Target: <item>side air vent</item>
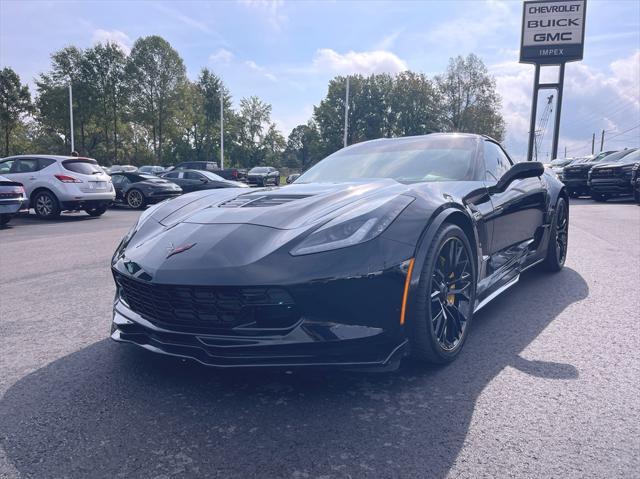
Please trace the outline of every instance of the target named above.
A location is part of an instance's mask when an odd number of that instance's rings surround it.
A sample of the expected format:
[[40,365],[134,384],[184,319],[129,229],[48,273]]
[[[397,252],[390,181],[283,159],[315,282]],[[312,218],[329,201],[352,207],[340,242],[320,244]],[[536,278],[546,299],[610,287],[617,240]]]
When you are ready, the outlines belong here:
[[219,207],[226,208],[255,207],[266,207],[282,205],[296,200],[305,198],[311,195],[243,195],[241,196],[227,201],[219,205]]

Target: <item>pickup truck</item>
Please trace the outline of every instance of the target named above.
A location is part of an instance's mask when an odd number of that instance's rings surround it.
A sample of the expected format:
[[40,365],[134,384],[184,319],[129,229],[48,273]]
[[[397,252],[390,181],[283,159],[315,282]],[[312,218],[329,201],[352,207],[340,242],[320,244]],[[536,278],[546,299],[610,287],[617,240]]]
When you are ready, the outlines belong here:
[[189,161],[177,164],[174,169],[188,169],[206,171],[212,172],[223,178],[228,180],[246,182],[247,180],[247,170],[234,168],[220,169],[216,162],[202,161]]

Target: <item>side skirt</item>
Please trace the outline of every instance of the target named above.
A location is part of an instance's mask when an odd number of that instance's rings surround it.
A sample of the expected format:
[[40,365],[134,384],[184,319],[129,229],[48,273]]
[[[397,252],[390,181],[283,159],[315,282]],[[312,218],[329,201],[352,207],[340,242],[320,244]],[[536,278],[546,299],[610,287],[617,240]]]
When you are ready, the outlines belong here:
[[520,276],[519,274],[513,278],[513,279],[490,294],[477,305],[474,310],[474,314],[484,307],[491,301],[507,290],[513,286],[519,281]]

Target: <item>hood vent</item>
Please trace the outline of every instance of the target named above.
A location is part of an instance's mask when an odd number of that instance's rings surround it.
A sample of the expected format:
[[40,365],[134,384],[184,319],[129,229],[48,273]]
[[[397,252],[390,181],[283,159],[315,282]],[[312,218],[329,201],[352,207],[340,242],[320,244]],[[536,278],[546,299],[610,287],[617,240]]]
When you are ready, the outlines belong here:
[[267,207],[276,206],[288,203],[292,201],[309,197],[310,195],[243,195],[227,201],[220,204],[219,207],[224,208],[258,207]]

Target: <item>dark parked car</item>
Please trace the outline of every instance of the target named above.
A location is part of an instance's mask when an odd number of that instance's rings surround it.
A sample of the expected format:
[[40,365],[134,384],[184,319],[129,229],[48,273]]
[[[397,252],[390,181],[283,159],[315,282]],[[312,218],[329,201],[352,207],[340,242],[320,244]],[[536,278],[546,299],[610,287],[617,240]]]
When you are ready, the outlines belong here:
[[148,209],[118,245],[111,262],[117,287],[111,338],[156,352],[190,359],[212,366],[296,366],[395,367],[405,354],[426,362],[443,363],[453,360],[463,347],[474,313],[518,281],[522,273],[539,263],[551,272],[562,269],[567,251],[569,204],[564,185],[539,162],[513,163],[498,143],[484,136],[458,133],[367,141],[339,150],[312,167],[293,184],[270,190],[227,189],[194,193]]
[[603,161],[616,151],[606,151],[592,157],[588,157],[581,161],[574,162],[564,167],[561,180],[567,186],[567,190],[570,196],[589,195],[588,178],[588,173],[593,166]]
[[227,180],[215,174],[208,171],[198,170],[187,170],[177,169],[170,172],[163,174],[162,177],[179,185],[185,193],[196,191],[223,188],[245,188],[248,186],[244,183]]
[[627,149],[610,155],[602,162],[590,169],[588,182],[592,198],[598,201],[605,201],[611,197],[620,196],[629,196],[633,195],[633,189],[630,182],[632,175],[632,171],[635,165],[640,162],[640,154],[637,149]]
[[219,166],[216,162],[202,161],[188,161],[186,162],[182,162],[175,165],[174,169],[187,169],[198,170],[209,171],[213,172],[219,170]]
[[634,198],[637,203],[640,203],[640,164],[636,164],[632,170],[631,185],[633,190]]
[[26,196],[24,187],[21,183],[10,180],[6,177],[0,176],[0,226],[6,225],[11,219],[14,216],[21,211],[28,211],[28,206],[29,202]]
[[182,194],[182,189],[175,184],[165,179],[148,174],[137,173],[115,173],[111,175],[112,180],[116,193],[115,201],[126,204],[132,208],[143,208],[149,204],[156,203],[165,199],[176,197]]
[[183,162],[176,165],[174,169],[188,169],[206,171],[212,172],[225,179],[233,181],[246,181],[246,170],[234,168],[222,169],[219,168],[217,162],[195,161],[188,162]]
[[262,186],[266,186],[272,184],[278,186],[280,182],[280,175],[279,171],[272,167],[253,167],[247,174],[247,182],[249,185]]

